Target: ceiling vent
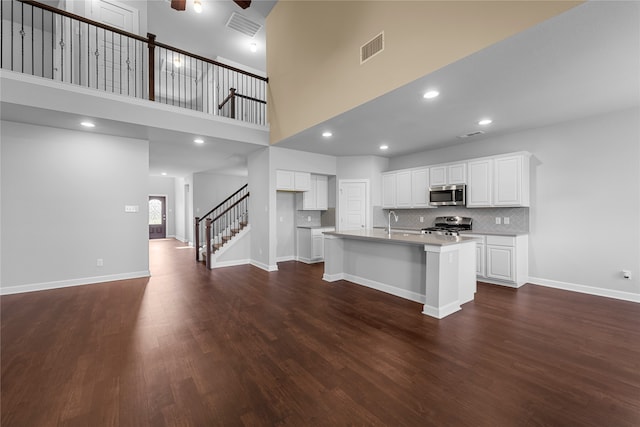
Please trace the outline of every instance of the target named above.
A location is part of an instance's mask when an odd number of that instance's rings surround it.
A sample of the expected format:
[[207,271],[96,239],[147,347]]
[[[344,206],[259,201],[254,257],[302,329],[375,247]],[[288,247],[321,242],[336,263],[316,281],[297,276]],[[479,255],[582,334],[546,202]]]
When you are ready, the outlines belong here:
[[485,133],[482,131],[476,131],[470,133],[458,136],[458,138],[467,138],[472,137],[483,134]]
[[262,28],[262,25],[252,21],[244,16],[236,12],[233,12],[226,25],[226,26],[235,30],[250,37],[254,37],[258,31]]
[[368,42],[361,46],[360,51],[360,63],[362,64],[384,50],[384,32],[381,33]]

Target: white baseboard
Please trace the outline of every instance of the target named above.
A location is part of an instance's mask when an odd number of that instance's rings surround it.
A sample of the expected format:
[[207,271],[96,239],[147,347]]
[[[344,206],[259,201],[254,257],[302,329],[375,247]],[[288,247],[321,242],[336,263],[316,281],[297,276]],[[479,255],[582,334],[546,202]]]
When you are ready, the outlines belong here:
[[324,262],[324,260],[322,259],[310,259],[302,257],[297,257],[297,261],[307,264],[312,264]]
[[259,262],[255,260],[251,260],[250,263],[252,265],[268,272],[278,271],[278,267],[277,264],[272,266]]
[[478,282],[480,282],[498,285],[508,287],[514,288],[518,288],[525,284],[523,283],[519,285],[515,283],[511,282],[505,282],[485,277],[477,276],[476,278]]
[[384,292],[396,296],[406,299],[424,304],[427,301],[425,296],[414,292],[401,289],[372,280],[349,274],[343,272],[342,279],[364,286]]
[[212,269],[216,269],[218,268],[234,266],[251,264],[251,260],[247,259],[243,259],[241,260],[233,260],[221,262],[215,262],[213,266],[212,265]]
[[445,317],[462,309],[457,301],[440,308],[424,305],[423,308],[423,314],[440,319]]
[[39,283],[22,285],[5,287],[0,288],[0,295],[7,295],[19,293],[30,292],[68,287],[94,284],[99,283],[148,277],[152,276],[148,270],[146,271],[142,271],[93,277],[65,280]]
[[324,273],[322,278],[324,281],[331,282],[339,281],[344,279],[344,275],[343,273],[333,274],[328,274]]
[[276,262],[280,262],[295,261],[296,259],[295,255],[291,255],[289,256],[277,257],[276,260]]
[[571,291],[593,295],[640,303],[640,294],[633,293],[588,286],[540,278],[533,277],[529,277],[529,283],[536,285]]

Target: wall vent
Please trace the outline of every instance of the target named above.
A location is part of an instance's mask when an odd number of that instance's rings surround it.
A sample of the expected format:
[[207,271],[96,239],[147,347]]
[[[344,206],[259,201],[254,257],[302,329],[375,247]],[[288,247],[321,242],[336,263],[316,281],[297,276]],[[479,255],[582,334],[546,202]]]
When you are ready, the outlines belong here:
[[250,37],[254,37],[258,31],[262,28],[262,25],[252,21],[244,16],[234,11],[227,22],[226,26],[235,30]]
[[381,33],[368,42],[361,46],[360,51],[360,63],[362,64],[384,50],[384,32]]
[[483,134],[485,133],[482,131],[476,131],[470,133],[458,136],[458,138],[467,138],[472,137]]

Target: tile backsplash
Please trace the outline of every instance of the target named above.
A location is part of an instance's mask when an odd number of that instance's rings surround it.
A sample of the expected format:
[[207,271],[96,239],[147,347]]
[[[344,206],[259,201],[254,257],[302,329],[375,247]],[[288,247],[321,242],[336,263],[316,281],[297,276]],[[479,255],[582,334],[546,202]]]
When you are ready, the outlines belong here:
[[[473,230],[487,232],[502,232],[525,233],[529,232],[529,208],[524,207],[508,208],[476,208],[472,209],[463,207],[451,206],[426,209],[392,209],[398,216],[398,222],[392,221],[392,227],[411,229],[418,229],[433,226],[434,219],[438,216],[461,216],[473,218]],[[383,209],[379,206],[374,206],[373,219],[374,227],[387,227],[389,209]],[[500,217],[501,225],[496,224],[496,217]],[[504,224],[504,218],[509,218],[509,224]],[[420,222],[420,217],[424,218],[424,222]]]
[[317,226],[321,226],[321,211],[308,211],[296,210],[296,226],[310,226],[314,227]]

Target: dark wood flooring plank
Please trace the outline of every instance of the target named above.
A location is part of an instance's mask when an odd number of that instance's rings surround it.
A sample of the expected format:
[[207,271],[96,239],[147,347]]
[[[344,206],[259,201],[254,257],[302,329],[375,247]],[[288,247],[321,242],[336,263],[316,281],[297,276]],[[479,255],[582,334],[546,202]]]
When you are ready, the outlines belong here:
[[183,244],[170,239],[150,242],[151,278],[122,281],[1,297],[0,397],[2,426],[263,426],[286,425],[297,426],[378,425],[411,426],[639,426],[640,415],[640,304],[527,285],[518,290],[480,283],[475,301],[463,306],[463,310],[439,321],[421,314],[422,305],[343,281],[329,283],[322,281],[322,266],[292,262],[279,263],[280,271],[269,273],[248,265],[210,271],[193,260],[193,250],[175,249]]

